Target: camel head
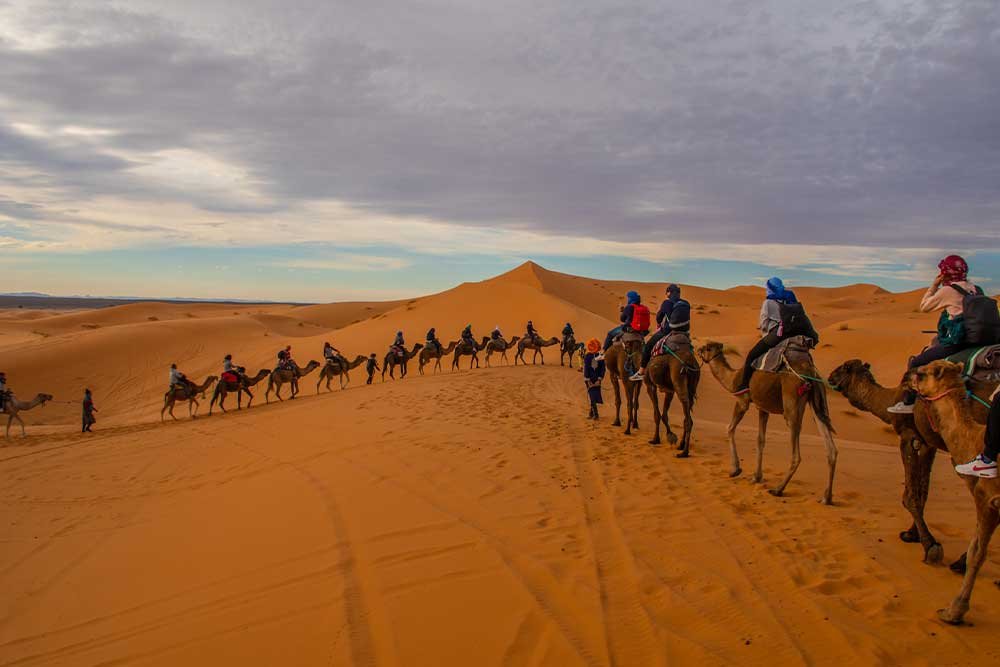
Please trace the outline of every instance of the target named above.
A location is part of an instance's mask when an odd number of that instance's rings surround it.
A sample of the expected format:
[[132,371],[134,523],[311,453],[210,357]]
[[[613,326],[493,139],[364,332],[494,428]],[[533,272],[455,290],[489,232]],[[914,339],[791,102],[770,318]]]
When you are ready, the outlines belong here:
[[712,360],[723,355],[724,353],[724,347],[722,343],[710,341],[698,348],[697,353],[703,363],[708,363]]
[[870,364],[857,359],[852,359],[845,362],[832,371],[828,378],[829,383],[841,391],[858,381],[871,384],[875,383],[875,379],[870,369]]
[[935,361],[925,366],[919,367],[910,373],[911,386],[923,397],[933,397],[957,390],[965,390],[965,380],[962,374],[963,370],[962,365],[944,361]]
[[39,405],[44,406],[46,402],[51,401],[54,399],[53,395],[41,393],[39,393],[38,396],[39,401]]

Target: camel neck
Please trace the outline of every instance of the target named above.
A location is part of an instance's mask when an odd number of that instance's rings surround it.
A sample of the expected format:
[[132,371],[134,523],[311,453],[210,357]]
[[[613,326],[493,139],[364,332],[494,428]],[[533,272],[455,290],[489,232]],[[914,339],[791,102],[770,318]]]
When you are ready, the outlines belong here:
[[873,380],[865,379],[854,381],[842,387],[844,394],[854,407],[871,413],[887,424],[891,424],[893,420],[888,408],[896,403],[902,392],[902,387],[885,387]]
[[960,391],[937,400],[925,403],[934,416],[937,429],[947,445],[953,461],[964,462],[970,460],[982,451],[985,427],[975,422],[966,400]]
[[730,391],[735,391],[735,386],[739,379],[739,372],[731,367],[723,354],[720,354],[709,363],[710,369],[720,383]]

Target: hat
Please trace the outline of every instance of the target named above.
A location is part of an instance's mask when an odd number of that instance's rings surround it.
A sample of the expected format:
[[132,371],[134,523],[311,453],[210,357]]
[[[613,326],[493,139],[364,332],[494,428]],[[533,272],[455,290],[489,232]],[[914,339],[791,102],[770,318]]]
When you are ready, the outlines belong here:
[[946,285],[954,282],[965,281],[968,274],[968,266],[966,261],[961,256],[955,255],[948,255],[937,265]]

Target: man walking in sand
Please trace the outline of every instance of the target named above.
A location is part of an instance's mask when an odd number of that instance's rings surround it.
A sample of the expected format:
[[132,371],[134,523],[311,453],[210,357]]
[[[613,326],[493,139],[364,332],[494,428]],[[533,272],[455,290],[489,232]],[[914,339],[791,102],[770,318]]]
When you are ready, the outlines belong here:
[[93,403],[91,390],[86,387],[82,404],[82,432],[92,432],[91,426],[97,421],[94,415],[97,410]]

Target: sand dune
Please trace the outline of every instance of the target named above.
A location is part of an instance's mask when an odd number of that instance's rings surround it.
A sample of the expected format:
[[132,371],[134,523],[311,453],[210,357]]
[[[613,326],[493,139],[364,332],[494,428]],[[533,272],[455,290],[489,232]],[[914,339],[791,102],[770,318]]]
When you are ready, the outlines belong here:
[[[558,350],[546,354],[549,366],[449,372],[365,387],[358,368],[349,389],[315,397],[308,378],[301,400],[161,426],[157,418],[168,365],[175,360],[194,378],[217,372],[227,351],[253,370],[272,366],[276,350],[290,343],[300,362],[317,357],[328,338],[349,355],[385,351],[397,328],[417,343],[432,324],[447,343],[469,322],[480,337],[498,323],[510,337],[530,318],[546,336],[572,321],[581,339],[612,327],[623,292],[634,287],[656,306],[666,284],[614,282],[559,274],[529,263],[501,276],[416,299],[380,304],[238,307],[210,304],[139,304],[25,319],[0,317],[0,356],[18,394],[49,390],[59,400],[76,400],[84,384],[94,389],[101,422],[91,438],[75,434],[79,404],[53,404],[25,414],[30,436],[1,447],[0,664],[652,665],[659,664],[965,664],[1000,659],[999,557],[993,555],[983,570],[966,629],[943,626],[933,615],[957,591],[958,579],[945,568],[921,564],[920,549],[897,540],[910,518],[898,502],[903,478],[894,436],[835,396],[831,406],[841,452],[833,508],[817,505],[826,469],[819,440],[806,428],[803,466],[782,500],[727,472],[725,430],[733,401],[708,376],[697,408],[692,460],[647,445],[650,411],[643,397],[640,435],[627,439],[608,423],[588,424],[579,373],[558,367]],[[885,383],[898,378],[907,355],[922,345],[934,317],[913,313],[918,294],[889,294],[871,285],[835,289],[799,288],[824,338],[815,359],[825,373],[846,358],[865,358]],[[753,340],[761,289],[714,290],[683,287],[696,310],[695,334],[745,349]],[[950,558],[963,551],[974,522],[969,494],[941,457],[926,514]],[[785,471],[789,454],[784,427],[774,424],[766,453],[765,487]],[[738,434],[745,463],[752,454],[750,419]]]

